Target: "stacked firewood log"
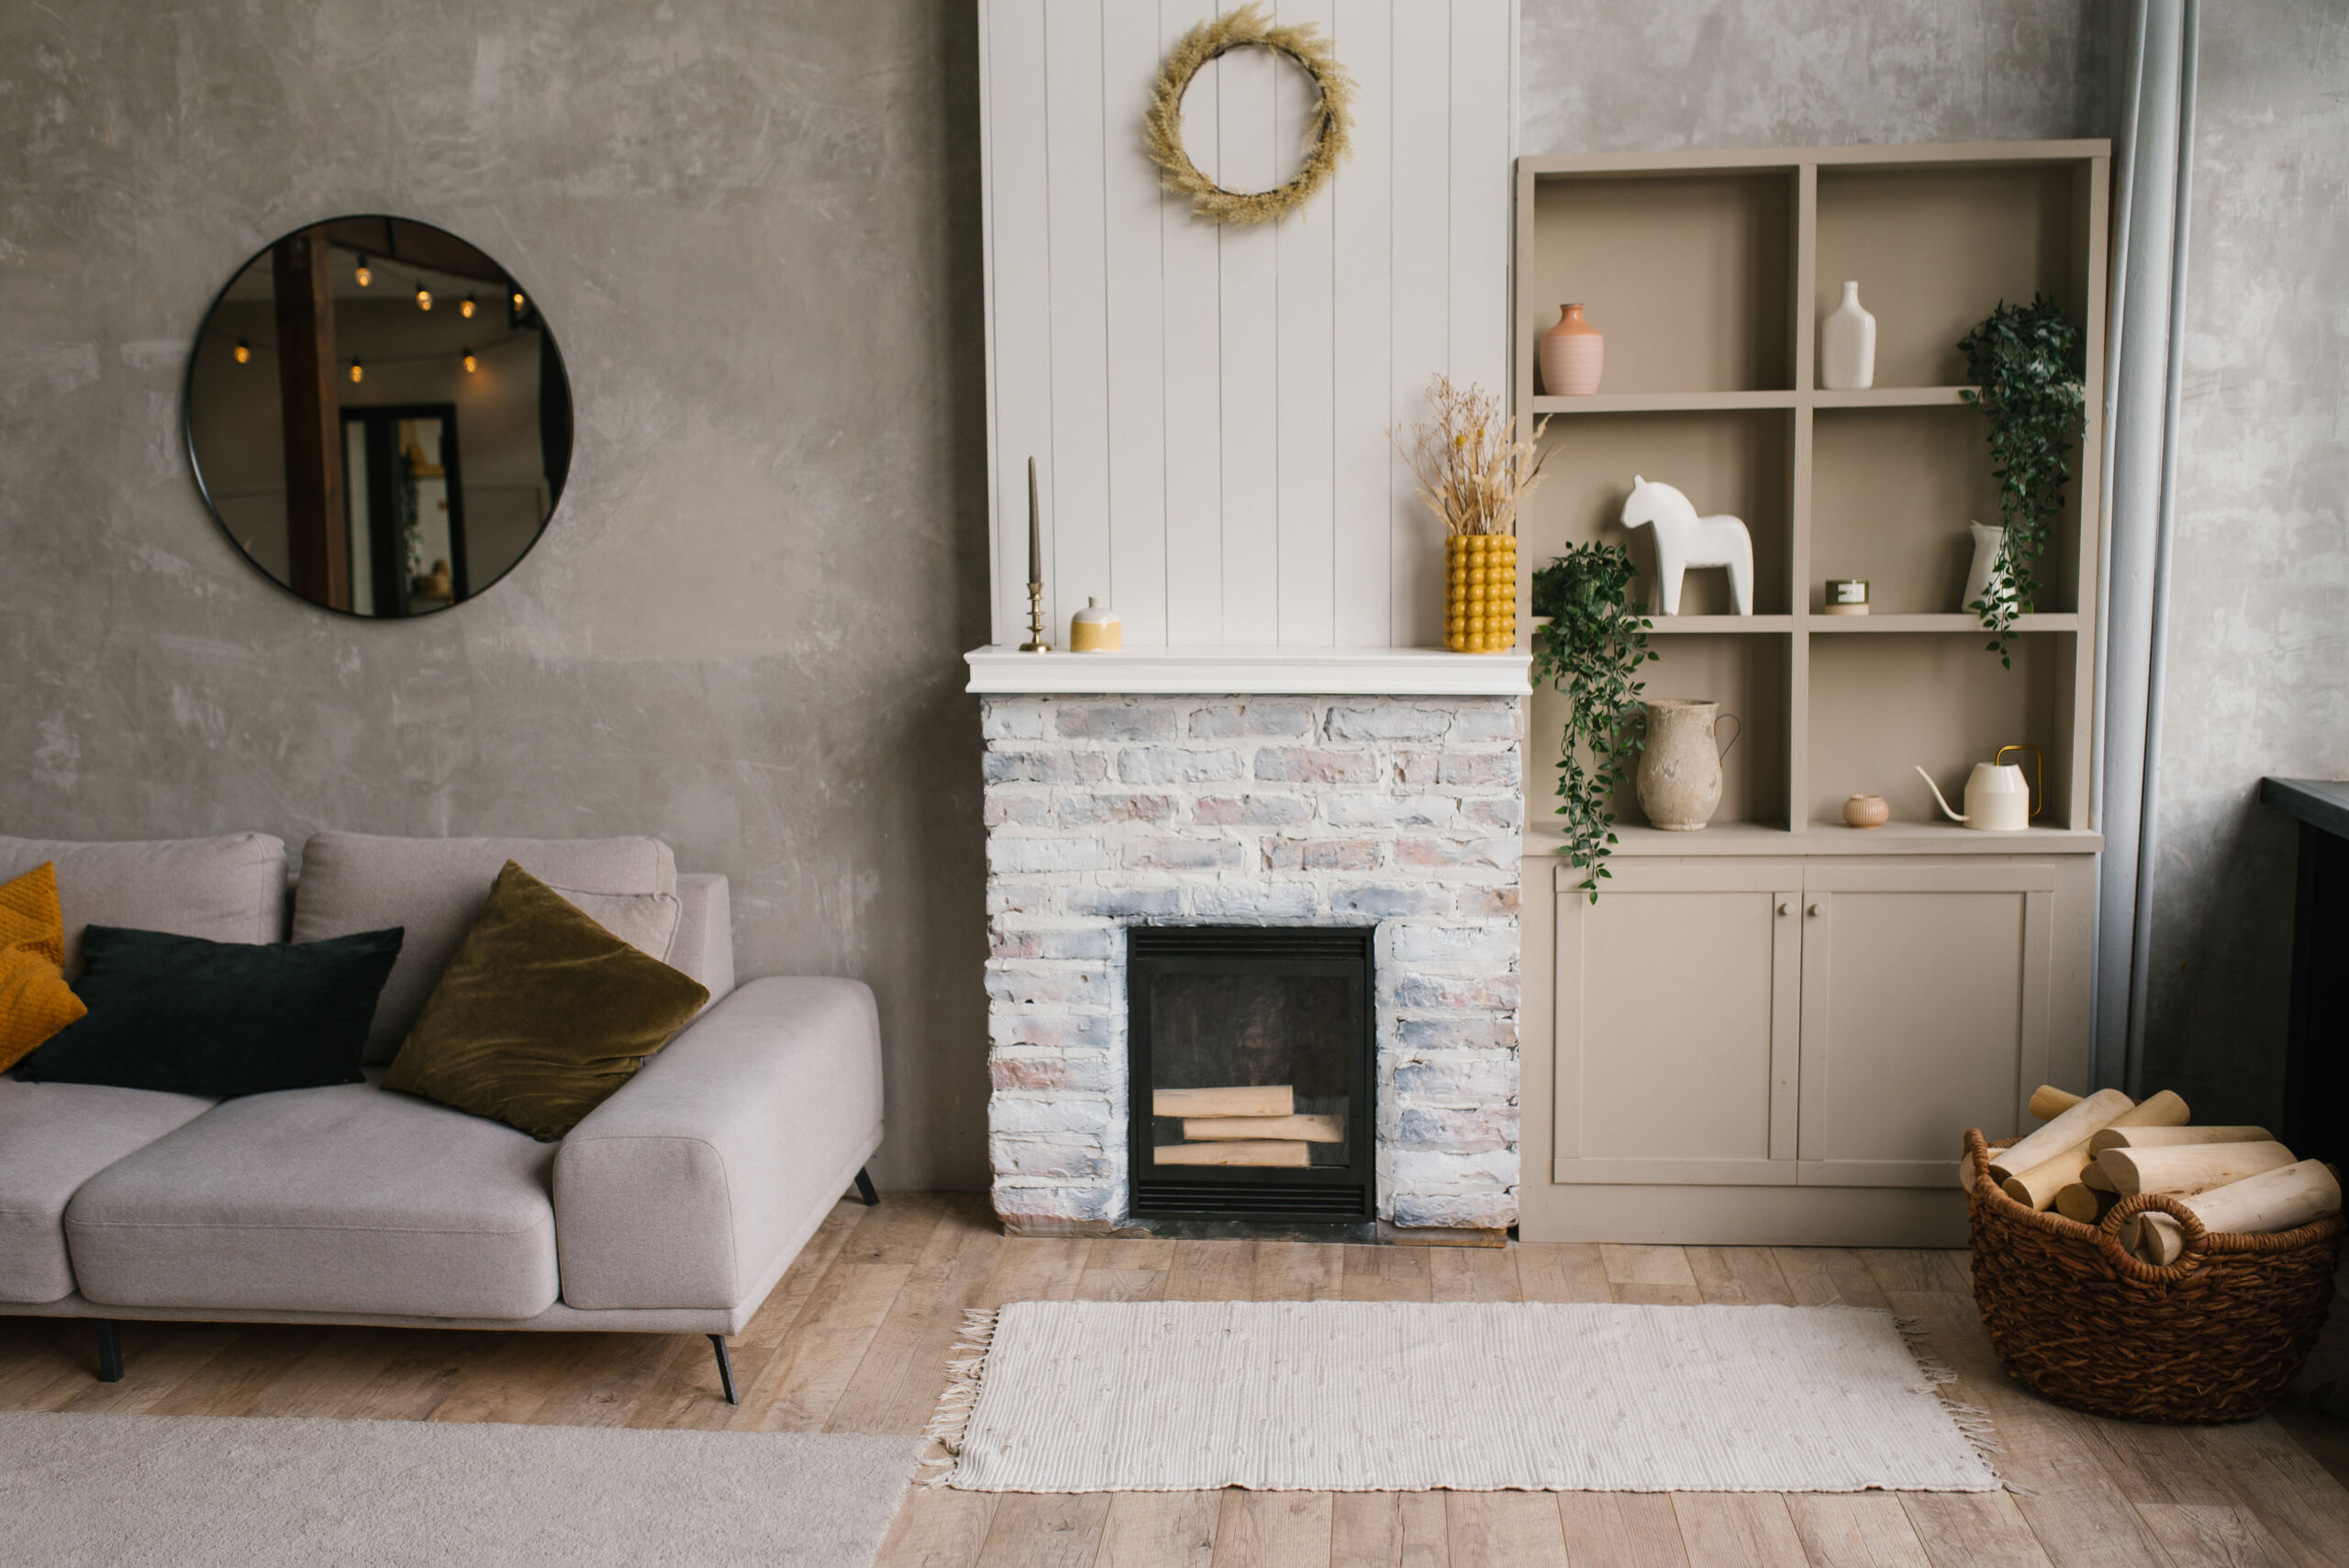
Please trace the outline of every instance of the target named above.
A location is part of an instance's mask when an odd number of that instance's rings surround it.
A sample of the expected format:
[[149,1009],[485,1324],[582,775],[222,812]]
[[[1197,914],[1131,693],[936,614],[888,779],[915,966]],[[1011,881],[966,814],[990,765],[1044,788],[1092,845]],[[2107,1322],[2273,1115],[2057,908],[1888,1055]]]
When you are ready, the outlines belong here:
[[[2299,1161],[2265,1128],[2242,1125],[2192,1126],[2188,1103],[2166,1089],[2140,1103],[2111,1088],[2084,1097],[2043,1084],[2028,1107],[2044,1125],[1991,1157],[1990,1176],[2010,1198],[2036,1211],[2053,1210],[2083,1224],[2098,1224],[2121,1198],[2143,1193],[2168,1194],[2212,1232],[2270,1232],[2289,1229],[2341,1209],[2342,1190],[2332,1170],[2319,1160]],[[2147,1263],[2167,1264],[2184,1252],[2185,1229],[2172,1214],[2153,1208],[2123,1220],[2119,1238],[2124,1248]]]
[[1343,1143],[1347,1133],[1341,1115],[1297,1114],[1291,1084],[1153,1090],[1152,1115],[1181,1119],[1184,1142],[1157,1146],[1152,1158],[1160,1165],[1212,1165],[1301,1168],[1310,1164],[1310,1143]]

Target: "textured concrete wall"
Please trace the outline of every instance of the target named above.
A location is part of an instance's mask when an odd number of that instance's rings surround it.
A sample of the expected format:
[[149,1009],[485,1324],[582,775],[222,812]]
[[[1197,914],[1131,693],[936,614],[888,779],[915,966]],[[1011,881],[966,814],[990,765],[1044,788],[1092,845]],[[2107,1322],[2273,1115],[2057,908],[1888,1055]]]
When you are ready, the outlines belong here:
[[2267,1121],[2279,1108],[2297,825],[2254,803],[2260,775],[2349,777],[2349,23],[2337,0],[2234,0],[2204,5],[2171,622],[2147,1066],[2150,1082],[2173,1082],[2211,1119]]
[[1536,153],[2036,139],[2105,135],[2105,0],[1651,0],[1631,6],[1592,0],[1521,0],[1520,152]]
[[1495,697],[988,697],[985,701],[992,1107],[996,1211],[1026,1231],[1105,1229],[1125,1218],[1129,1197],[1125,926],[1134,924],[1375,925],[1378,1213],[1404,1226],[1505,1228],[1517,1220],[1517,1017],[1524,703]]
[[[401,833],[660,834],[686,867],[731,876],[741,972],[853,974],[875,985],[887,1042],[890,1137],[875,1170],[888,1184],[983,1185],[985,1092],[978,722],[957,655],[986,632],[974,8],[923,0],[685,0],[492,6],[274,0],[174,6],[82,1],[0,8],[0,638],[9,679],[0,720],[0,832],[68,837],[166,836],[250,827],[299,840],[321,826]],[[579,423],[570,488],[540,547],[483,599],[416,624],[356,623],[303,605],[259,575],[215,528],[191,485],[178,439],[183,359],[211,295],[254,249],[301,222],[354,210],[413,215],[477,241],[529,283],[569,355]]]

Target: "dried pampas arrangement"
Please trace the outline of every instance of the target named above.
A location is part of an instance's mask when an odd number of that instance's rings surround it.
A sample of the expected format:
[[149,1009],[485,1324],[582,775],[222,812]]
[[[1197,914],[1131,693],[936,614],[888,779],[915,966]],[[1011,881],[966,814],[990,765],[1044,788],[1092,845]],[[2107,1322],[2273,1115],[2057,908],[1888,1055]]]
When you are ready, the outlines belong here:
[[1497,399],[1472,384],[1463,386],[1440,373],[1431,378],[1428,395],[1435,416],[1412,427],[1410,445],[1405,446],[1400,427],[1393,438],[1419,480],[1420,498],[1445,526],[1447,537],[1515,534],[1518,510],[1538,487],[1543,461],[1538,443],[1548,420],[1536,424],[1531,439],[1519,440]]
[[[1305,203],[1330,177],[1349,150],[1353,86],[1318,28],[1309,23],[1274,26],[1254,2],[1192,28],[1165,60],[1145,117],[1146,145],[1170,188],[1191,195],[1195,213],[1212,221],[1242,225],[1278,220]],[[1217,184],[1195,166],[1182,142],[1183,97],[1197,72],[1229,51],[1250,47],[1267,48],[1290,59],[1311,78],[1319,94],[1308,150],[1297,175],[1286,183],[1266,192],[1232,192]]]

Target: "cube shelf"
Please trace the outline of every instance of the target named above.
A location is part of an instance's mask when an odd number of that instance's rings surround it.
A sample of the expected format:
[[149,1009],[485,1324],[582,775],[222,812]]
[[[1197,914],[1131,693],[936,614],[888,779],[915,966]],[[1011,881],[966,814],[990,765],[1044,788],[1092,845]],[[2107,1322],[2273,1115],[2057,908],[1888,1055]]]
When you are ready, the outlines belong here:
[[[1517,163],[1517,334],[1512,400],[1524,435],[1540,433],[1548,477],[1520,519],[1523,577],[1573,541],[1628,541],[1642,570],[1633,594],[1654,598],[1652,530],[1623,531],[1617,520],[1635,474],[1679,486],[1701,513],[1731,512],[1746,521],[1755,552],[1754,617],[1733,617],[1723,572],[1690,573],[1677,618],[1655,615],[1652,695],[1713,697],[1747,725],[1725,763],[1724,802],[1714,821],[1741,834],[1824,832],[1849,793],[1883,793],[1895,808],[1881,852],[1945,853],[1950,842],[1913,765],[1923,764],[1955,801],[1970,765],[2008,742],[2031,741],[2045,755],[2047,802],[2033,842],[2086,847],[2097,494],[2103,353],[2109,142],[2080,141],[1524,158]],[[2088,422],[2032,614],[2020,619],[2007,670],[1960,599],[1973,546],[1967,522],[2000,520],[1985,417],[1965,401],[1959,339],[1998,304],[2043,294],[2063,302],[2085,339]],[[1817,327],[1849,278],[1878,321],[1875,386],[1833,392],[1817,386]],[[1608,337],[1601,393],[1554,396],[1539,384],[1537,340],[1571,301]],[[1530,802],[1547,802],[1563,697],[1537,695],[1528,756]],[[1823,615],[1826,577],[1869,579],[1869,617]],[[1687,854],[1693,835],[1625,831],[1624,854]],[[1642,820],[1629,799],[1618,803],[1628,828]]]

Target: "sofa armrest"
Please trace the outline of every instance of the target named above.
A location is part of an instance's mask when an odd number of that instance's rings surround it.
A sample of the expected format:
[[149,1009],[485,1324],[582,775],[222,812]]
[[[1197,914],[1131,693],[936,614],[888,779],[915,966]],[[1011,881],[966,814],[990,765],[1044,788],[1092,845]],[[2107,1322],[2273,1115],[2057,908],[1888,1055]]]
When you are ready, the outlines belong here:
[[565,1138],[554,1162],[553,1198],[562,1299],[575,1308],[731,1308],[781,1269],[783,1252],[804,1242],[878,1141],[882,1113],[882,1072],[876,1006],[871,990],[861,982],[825,978],[775,978],[751,981],[710,1007]]

